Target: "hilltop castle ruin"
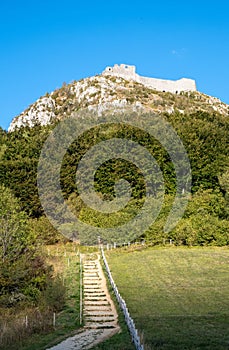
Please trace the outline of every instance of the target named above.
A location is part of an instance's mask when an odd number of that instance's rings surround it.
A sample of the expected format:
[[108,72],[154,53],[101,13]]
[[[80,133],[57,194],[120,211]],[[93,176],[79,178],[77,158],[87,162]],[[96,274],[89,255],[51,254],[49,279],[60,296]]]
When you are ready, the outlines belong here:
[[175,93],[179,93],[182,91],[196,91],[196,85],[195,80],[190,79],[186,78],[182,78],[178,80],[172,81],[174,80],[166,80],[147,77],[140,76],[136,72],[136,67],[133,65],[128,65],[122,64],[120,65],[116,64],[112,67],[108,67],[101,73],[104,75],[111,75],[121,77],[128,80],[132,80],[142,84],[148,87],[156,90]]

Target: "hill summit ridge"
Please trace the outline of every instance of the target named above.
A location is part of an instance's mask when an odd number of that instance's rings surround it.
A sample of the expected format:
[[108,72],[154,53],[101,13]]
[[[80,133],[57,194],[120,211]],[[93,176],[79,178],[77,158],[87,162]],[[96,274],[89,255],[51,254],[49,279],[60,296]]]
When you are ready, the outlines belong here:
[[[193,90],[181,91],[174,93],[154,88],[132,78],[128,74],[124,76],[118,72],[114,70],[109,72],[108,66],[102,74],[82,79],[78,81],[74,81],[68,84],[64,83],[61,87],[52,92],[42,96],[19,115],[13,119],[7,131],[11,132],[18,128],[26,126],[32,127],[37,124],[44,125],[50,124],[54,121],[63,119],[69,116],[74,112],[84,108],[93,109],[98,111],[98,113],[107,109],[112,109],[123,108],[126,106],[142,107],[158,113],[172,113],[176,111],[180,113],[193,113],[200,110],[212,113],[216,112],[225,115],[229,115],[229,105],[222,102],[217,98],[206,95],[195,90],[193,84]],[[129,66],[128,70],[135,74],[134,66]],[[155,78],[145,78],[149,80]]]

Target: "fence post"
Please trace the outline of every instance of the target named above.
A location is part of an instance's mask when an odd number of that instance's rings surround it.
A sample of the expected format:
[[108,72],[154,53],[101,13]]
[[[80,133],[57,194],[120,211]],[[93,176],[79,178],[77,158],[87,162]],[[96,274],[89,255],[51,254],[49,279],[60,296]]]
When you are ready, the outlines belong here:
[[82,287],[82,258],[80,253],[80,325],[82,325],[82,318],[83,302],[83,296],[82,292],[83,294]]
[[25,325],[27,329],[28,326],[28,316],[26,314],[25,319]]
[[98,248],[100,248],[101,242],[101,237],[99,236],[97,237],[98,243]]
[[56,325],[56,313],[54,311],[53,316],[53,327],[57,326]]

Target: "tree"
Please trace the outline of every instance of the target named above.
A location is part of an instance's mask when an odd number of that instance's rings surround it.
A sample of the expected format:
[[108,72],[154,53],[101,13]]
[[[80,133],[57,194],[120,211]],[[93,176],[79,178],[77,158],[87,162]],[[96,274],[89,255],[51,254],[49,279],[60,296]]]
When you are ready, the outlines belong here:
[[219,182],[221,187],[226,193],[226,198],[229,199],[229,167],[219,178]]
[[31,219],[29,220],[29,224],[35,235],[39,243],[48,244],[54,244],[58,242],[65,242],[65,240],[64,236],[55,229],[49,221],[47,217],[43,216],[42,216],[38,219]]
[[19,202],[13,195],[11,190],[2,185],[0,187],[0,255],[2,262],[7,261],[14,261],[27,249],[31,246],[35,238],[32,233],[29,229],[27,223],[27,215],[21,210]]
[[217,190],[208,189],[210,190],[200,190],[192,196],[184,215],[172,232],[171,237],[176,244],[195,245],[216,245],[221,246],[229,244],[229,222],[227,219],[226,206],[226,202],[221,192]]

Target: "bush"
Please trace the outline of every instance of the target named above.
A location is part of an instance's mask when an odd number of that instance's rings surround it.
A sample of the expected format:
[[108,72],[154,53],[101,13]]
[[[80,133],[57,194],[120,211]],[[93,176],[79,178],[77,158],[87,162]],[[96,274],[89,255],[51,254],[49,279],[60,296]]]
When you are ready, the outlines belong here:
[[43,291],[40,303],[44,308],[48,307],[50,310],[55,311],[59,311],[63,309],[65,302],[66,289],[62,282],[62,280],[60,276],[56,276],[55,278],[52,278],[48,280],[45,290]]
[[175,244],[180,245],[184,244],[190,246],[198,246],[196,245],[204,246],[208,245],[221,246],[225,246],[229,244],[229,221],[225,220],[221,220],[217,217],[209,214],[201,215],[203,214],[198,214],[192,216],[188,218],[184,218],[179,222],[177,226],[174,230],[172,234],[172,238]]
[[43,216],[38,219],[30,219],[29,223],[30,223],[31,228],[38,241],[43,244],[54,244],[60,242],[64,242],[65,238],[55,229],[49,221],[47,217]]

